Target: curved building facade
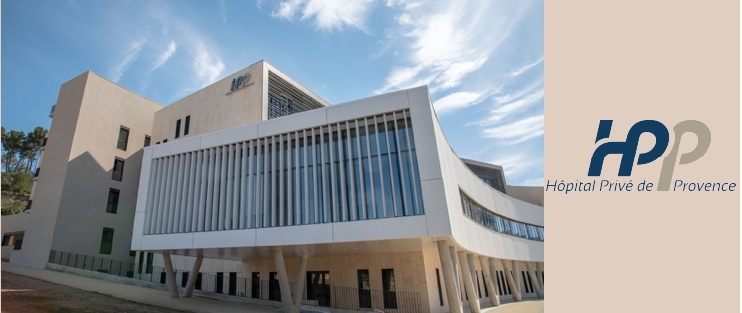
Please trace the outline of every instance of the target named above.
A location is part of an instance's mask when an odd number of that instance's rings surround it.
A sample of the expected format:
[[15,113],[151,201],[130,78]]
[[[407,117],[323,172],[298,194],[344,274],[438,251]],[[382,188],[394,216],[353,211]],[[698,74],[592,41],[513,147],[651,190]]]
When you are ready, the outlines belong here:
[[[420,87],[338,105],[330,106],[145,148],[140,180],[132,250],[232,261],[236,263],[231,270],[248,278],[248,273],[268,274],[270,279],[280,280],[280,262],[305,267],[308,273],[327,273],[331,281],[344,286],[405,292],[420,293],[420,312],[459,312],[463,308],[497,304],[489,297],[519,300],[526,296],[542,297],[544,249],[543,207],[508,196],[473,172],[488,167],[464,162],[451,149],[438,123],[427,88]],[[287,283],[303,283],[297,274],[290,265],[285,271]],[[477,301],[469,303],[468,283]],[[188,268],[192,263],[184,260],[177,267]],[[385,275],[395,275],[394,287]]]
[[427,87],[403,90],[334,106],[263,60],[164,107],[89,71],[62,85],[56,105],[52,107],[52,123],[31,193],[32,203],[23,215],[3,218],[3,258],[13,263],[40,268],[98,272],[167,285],[172,297],[200,295],[230,297],[283,308],[286,312],[355,310],[397,313],[479,312],[481,308],[509,301],[543,297],[544,243],[543,188],[507,185],[503,167],[458,157],[449,145],[438,122]]

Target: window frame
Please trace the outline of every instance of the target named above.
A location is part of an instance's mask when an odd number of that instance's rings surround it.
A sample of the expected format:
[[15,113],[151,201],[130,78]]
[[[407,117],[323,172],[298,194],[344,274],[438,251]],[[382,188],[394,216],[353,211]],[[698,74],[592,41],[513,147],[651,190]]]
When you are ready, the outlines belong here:
[[[107,213],[117,214],[117,209],[120,198],[120,190],[113,188],[109,188],[109,192],[107,201],[106,212]],[[114,198],[115,202],[111,203],[111,196],[115,194]]]
[[[128,147],[128,140],[131,134],[130,129],[128,127],[121,125],[119,131],[119,133],[117,141],[117,149],[124,151],[126,151]],[[122,133],[124,132],[126,133],[125,137],[122,143]]]
[[[119,181],[120,183],[123,179],[125,160],[121,158],[116,157],[114,161],[114,163],[112,171],[112,180]],[[120,171],[116,171],[116,166],[119,161],[121,165]],[[116,176],[116,172],[121,172],[117,180]]]
[[[104,227],[102,232],[99,253],[100,254],[110,255],[112,252],[115,230],[111,228]],[[108,233],[110,233],[110,242],[106,243],[105,241],[107,232]]]

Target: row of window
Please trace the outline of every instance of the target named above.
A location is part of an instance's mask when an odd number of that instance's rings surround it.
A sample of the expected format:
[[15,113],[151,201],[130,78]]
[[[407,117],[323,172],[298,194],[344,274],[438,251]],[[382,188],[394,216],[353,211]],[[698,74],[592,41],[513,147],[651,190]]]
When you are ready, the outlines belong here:
[[[130,129],[128,127],[122,126],[120,128],[117,144],[117,148],[120,150],[126,151],[127,149]],[[149,135],[145,135],[144,142],[144,147],[146,147],[150,145],[151,138]]]
[[350,121],[264,138],[154,159],[151,167],[144,234],[223,230],[314,224],[407,216],[423,214],[422,197],[411,123],[408,112],[404,111]]
[[[189,115],[185,117],[185,123],[184,127],[183,136],[185,136],[189,134],[190,119],[190,115]],[[179,138],[180,137],[181,123],[181,119],[178,119],[176,122],[175,135],[174,139],[175,138]],[[167,142],[166,140],[163,142]]]
[[506,218],[493,213],[484,208],[474,201],[460,190],[463,211],[465,215],[481,225],[497,232],[532,240],[544,241],[544,228],[540,226],[531,225]]

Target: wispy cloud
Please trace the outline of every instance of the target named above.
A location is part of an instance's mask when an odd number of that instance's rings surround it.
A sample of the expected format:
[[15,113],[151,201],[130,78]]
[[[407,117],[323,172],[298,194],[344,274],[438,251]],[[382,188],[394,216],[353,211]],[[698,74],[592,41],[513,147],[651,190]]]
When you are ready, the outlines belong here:
[[505,125],[483,129],[483,137],[497,139],[499,144],[510,145],[520,143],[543,135],[543,129],[544,115],[538,115],[525,118]]
[[387,1],[387,5],[392,6],[414,7],[412,29],[403,35],[409,43],[402,47],[405,51],[405,65],[397,67],[390,72],[381,88],[377,89],[375,93],[383,93],[394,90],[412,87],[415,82],[431,85],[431,92],[442,91],[458,86],[466,76],[482,68],[512,30],[531,3],[527,1],[511,1],[468,0],[452,2],[443,7],[438,3],[419,4],[408,1]]
[[224,70],[225,66],[220,57],[216,54],[208,50],[203,42],[199,42],[195,47],[195,51],[193,51],[193,69],[200,82],[200,89],[214,82]]
[[539,59],[531,63],[526,64],[510,72],[510,77],[514,77],[518,76],[532,68],[540,64],[544,61],[544,59],[543,54]]
[[160,54],[157,59],[153,64],[150,70],[150,72],[155,70],[160,67],[176,52],[177,48],[177,44],[173,41],[171,40],[166,49],[161,53]]
[[542,160],[525,153],[519,153],[515,154],[508,154],[507,156],[495,158],[489,162],[493,164],[502,166],[505,174],[511,179],[519,177],[523,174],[528,172],[532,167],[539,165]]
[[514,114],[525,110],[542,100],[544,96],[544,90],[540,89],[529,94],[525,95],[514,101],[502,104],[497,106],[490,111],[490,116],[478,123],[481,125],[489,125],[497,123]]
[[438,115],[446,114],[447,113],[476,104],[482,94],[474,92],[456,92],[448,95],[434,102],[434,107]]
[[330,31],[347,27],[355,28],[366,31],[366,21],[375,1],[373,0],[358,0],[354,1],[332,0],[286,0],[279,3],[277,8],[273,11],[272,16],[276,18],[280,18],[291,20],[301,11],[301,20],[304,20],[313,18],[315,26],[321,30]]
[[118,81],[138,57],[144,45],[147,42],[147,38],[140,38],[130,43],[126,51],[124,51],[122,60],[113,67],[111,76],[111,80],[115,82],[119,82]]

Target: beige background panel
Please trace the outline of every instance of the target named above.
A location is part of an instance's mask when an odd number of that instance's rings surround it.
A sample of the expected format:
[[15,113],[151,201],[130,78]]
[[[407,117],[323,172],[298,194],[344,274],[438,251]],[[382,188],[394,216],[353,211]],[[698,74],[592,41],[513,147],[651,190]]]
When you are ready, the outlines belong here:
[[[600,118],[615,120],[609,141],[623,141],[632,124],[644,119],[657,119],[670,129],[670,143],[664,155],[671,149],[674,138],[672,127],[681,120],[694,119],[704,122],[712,131],[711,145],[705,156],[692,164],[676,166],[673,179],[700,182],[739,182],[739,58],[739,2],[623,1],[619,2],[557,1],[545,3],[545,73],[546,85],[545,124],[545,180],[588,181],[587,173]],[[545,211],[545,222],[549,230],[549,238],[545,246],[545,259],[550,268],[548,312],[739,312],[739,219],[739,192],[575,192],[567,194],[549,191],[544,196],[550,207]],[[639,182],[645,179],[657,185],[662,158],[650,164],[635,166],[631,177],[617,178],[619,156],[609,156],[604,164],[602,179]],[[696,144],[694,135],[685,135],[679,153],[689,152]],[[651,135],[642,135],[638,152],[646,152],[655,143]]]

